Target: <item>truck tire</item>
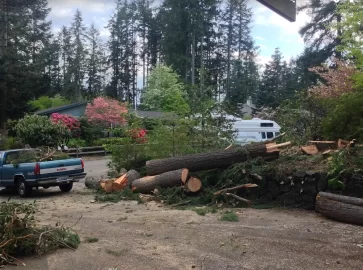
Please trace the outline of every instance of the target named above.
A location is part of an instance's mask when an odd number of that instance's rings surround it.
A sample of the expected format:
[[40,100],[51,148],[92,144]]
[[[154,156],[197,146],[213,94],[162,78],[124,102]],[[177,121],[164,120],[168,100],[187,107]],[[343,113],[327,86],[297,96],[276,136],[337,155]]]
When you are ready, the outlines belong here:
[[73,186],[73,182],[70,183],[61,185],[59,187],[62,192],[68,192],[72,190]]
[[26,182],[25,182],[24,178],[18,178],[16,181],[16,186],[17,192],[20,197],[26,197],[30,195],[32,191],[32,187],[27,186]]

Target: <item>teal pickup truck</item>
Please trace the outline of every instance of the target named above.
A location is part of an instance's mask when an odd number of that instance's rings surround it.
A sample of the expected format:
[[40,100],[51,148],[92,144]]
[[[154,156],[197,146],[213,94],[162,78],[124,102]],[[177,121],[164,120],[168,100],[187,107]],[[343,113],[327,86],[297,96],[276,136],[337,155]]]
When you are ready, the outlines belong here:
[[37,162],[24,163],[14,164],[14,160],[18,159],[20,155],[24,154],[29,149],[21,149],[17,150],[0,151],[0,187],[16,190],[20,197],[27,197],[32,191],[32,189],[40,187],[47,188],[57,186],[64,192],[69,192],[73,187],[73,183],[78,181],[86,176],[84,172],[84,163],[82,159],[77,158],[60,160]]

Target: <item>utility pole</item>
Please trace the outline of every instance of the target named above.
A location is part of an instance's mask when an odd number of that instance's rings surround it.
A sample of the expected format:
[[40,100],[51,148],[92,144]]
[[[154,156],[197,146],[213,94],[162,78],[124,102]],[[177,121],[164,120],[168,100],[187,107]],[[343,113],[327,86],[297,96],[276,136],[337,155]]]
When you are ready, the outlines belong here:
[[6,119],[6,109],[5,111],[6,103],[6,96],[7,92],[6,81],[6,73],[7,69],[6,60],[6,54],[8,35],[7,36],[8,26],[8,11],[7,0],[0,0],[0,135],[4,134]]

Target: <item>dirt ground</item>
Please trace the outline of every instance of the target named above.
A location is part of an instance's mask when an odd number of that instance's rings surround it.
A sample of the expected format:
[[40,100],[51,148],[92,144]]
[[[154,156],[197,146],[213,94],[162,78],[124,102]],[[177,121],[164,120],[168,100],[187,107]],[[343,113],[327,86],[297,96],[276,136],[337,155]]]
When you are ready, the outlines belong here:
[[[70,194],[62,194],[57,188],[35,191],[31,198],[21,200],[15,196],[11,199],[32,202],[36,200],[40,212],[37,218],[41,223],[54,225],[58,223],[71,226],[78,222],[74,227],[81,237],[82,243],[76,251],[62,250],[37,258],[25,258],[26,269],[49,269],[53,270],[82,269],[93,270],[106,269],[153,269],[214,269],[218,270],[231,269],[362,269],[363,261],[363,227],[349,225],[328,220],[310,211],[279,209],[260,210],[254,209],[237,209],[240,222],[224,222],[219,220],[221,212],[201,216],[192,211],[172,210],[156,203],[138,204],[136,202],[98,203],[93,202],[94,196],[84,188],[82,183],[78,183]],[[84,240],[88,237],[98,238],[98,242],[89,243]],[[9,194],[1,192],[0,201],[8,200]]]

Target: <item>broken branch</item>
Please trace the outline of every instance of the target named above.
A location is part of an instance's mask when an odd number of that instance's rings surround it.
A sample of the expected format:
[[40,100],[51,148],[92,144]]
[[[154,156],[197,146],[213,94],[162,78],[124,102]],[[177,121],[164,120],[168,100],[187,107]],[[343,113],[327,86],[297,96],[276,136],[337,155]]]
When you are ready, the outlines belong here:
[[258,185],[257,184],[253,184],[249,183],[250,184],[245,184],[234,187],[223,189],[216,192],[213,194],[216,196],[223,194],[223,193],[232,191],[245,188],[249,188],[258,187]]

